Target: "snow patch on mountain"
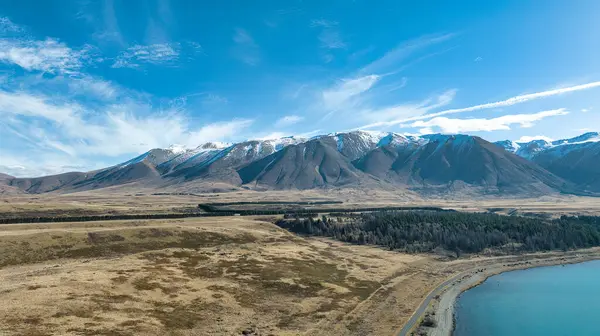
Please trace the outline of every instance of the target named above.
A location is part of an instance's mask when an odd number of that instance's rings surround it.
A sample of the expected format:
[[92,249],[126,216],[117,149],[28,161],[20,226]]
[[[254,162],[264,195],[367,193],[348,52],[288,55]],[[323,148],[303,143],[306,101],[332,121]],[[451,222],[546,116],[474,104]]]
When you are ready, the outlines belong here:
[[173,144],[166,149],[168,150],[175,154],[181,154],[187,151],[188,149],[183,145],[177,144]]
[[306,141],[308,139],[303,138],[299,138],[292,136],[287,136],[289,137],[284,137],[276,139],[273,139],[263,140],[263,143],[266,144],[270,145],[276,150],[274,151],[278,151],[290,145],[293,145],[302,143]]

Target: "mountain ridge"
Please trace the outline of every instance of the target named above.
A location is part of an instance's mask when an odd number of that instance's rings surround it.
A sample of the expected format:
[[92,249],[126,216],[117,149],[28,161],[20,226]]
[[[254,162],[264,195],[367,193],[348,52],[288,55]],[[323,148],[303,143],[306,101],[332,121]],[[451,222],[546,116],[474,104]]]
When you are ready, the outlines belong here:
[[[90,172],[73,172],[34,178],[0,178],[0,184],[28,193],[73,192],[119,186],[142,186],[159,189],[168,188],[183,188],[208,182],[259,190],[288,189],[336,188],[352,186],[367,186],[375,188],[412,189],[426,194],[430,192],[448,192],[459,189],[472,189],[484,194],[507,195],[513,193],[528,195],[539,195],[552,192],[583,193],[600,191],[600,172],[593,164],[600,154],[598,133],[592,132],[574,138],[550,142],[538,139],[525,144],[508,141],[489,142],[479,137],[460,134],[434,134],[417,136],[386,132],[352,131],[315,136],[311,138],[286,137],[278,139],[252,140],[231,144],[209,142],[192,149],[174,146],[164,149],[153,149],[120,164]],[[579,169],[586,172],[586,178],[574,179],[572,175],[577,173],[566,168],[560,160],[568,155],[585,159]],[[524,152],[523,147],[536,149]],[[560,152],[552,157],[552,151]],[[575,146],[573,150],[562,152]]]

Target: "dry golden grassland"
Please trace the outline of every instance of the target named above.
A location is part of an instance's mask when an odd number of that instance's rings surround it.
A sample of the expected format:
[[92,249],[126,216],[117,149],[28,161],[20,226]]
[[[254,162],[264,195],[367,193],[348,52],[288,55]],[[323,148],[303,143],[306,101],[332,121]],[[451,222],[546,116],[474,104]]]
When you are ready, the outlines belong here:
[[392,334],[411,314],[426,292],[435,286],[437,279],[449,275],[427,257],[402,254],[373,247],[353,246],[331,241],[297,237],[268,222],[253,218],[224,217],[179,220],[125,221],[75,223],[0,225],[0,335],[235,335],[239,334],[282,335],[337,335]]
[[[144,220],[66,223],[0,225],[0,335],[243,335],[393,335],[409,318],[428,293],[447,278],[477,265],[496,264],[498,258],[476,258],[445,261],[430,255],[410,255],[367,246],[355,246],[320,238],[306,238],[293,235],[272,224],[269,218],[235,217]],[[331,207],[376,206],[439,206],[468,211],[487,211],[491,209],[500,213],[600,214],[600,199],[562,196],[523,200],[439,201],[426,202],[410,195],[376,191],[332,190],[297,192],[261,192],[245,191],[192,195],[154,195],[145,192],[108,195],[96,192],[15,196],[0,198],[0,216],[13,217],[155,213],[193,211],[198,203],[253,201],[344,201]]]
[[[477,199],[431,199],[425,200],[405,191],[393,192],[382,190],[331,189],[333,190],[279,191],[258,192],[249,190],[219,193],[189,194],[157,194],[156,190],[141,190],[137,192],[111,192],[111,190],[102,190],[65,194],[13,195],[0,195],[0,218],[9,217],[38,217],[119,214],[153,214],[197,211],[197,204],[217,202],[298,202],[321,201],[340,201],[344,204],[332,204],[316,205],[320,208],[396,206],[436,206],[457,209],[463,211],[485,211],[492,210],[502,214],[548,213],[554,216],[564,214],[600,214],[600,198],[555,195],[538,198],[520,199],[493,198]],[[276,208],[276,205],[246,205],[244,206],[229,206],[229,208],[249,209],[260,208]]]

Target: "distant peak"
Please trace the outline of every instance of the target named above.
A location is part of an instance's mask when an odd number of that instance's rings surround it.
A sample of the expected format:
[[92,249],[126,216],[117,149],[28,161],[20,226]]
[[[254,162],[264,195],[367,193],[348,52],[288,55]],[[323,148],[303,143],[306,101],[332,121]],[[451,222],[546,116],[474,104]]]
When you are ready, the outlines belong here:
[[208,142],[199,146],[200,149],[222,149],[230,146],[228,145],[230,144],[218,142]]
[[186,151],[188,149],[183,145],[175,144],[171,144],[167,149],[176,154],[182,153]]
[[581,135],[571,138],[567,139],[563,139],[555,141],[552,142],[553,145],[570,144],[583,142],[592,141],[600,141],[600,134],[597,132],[588,132]]

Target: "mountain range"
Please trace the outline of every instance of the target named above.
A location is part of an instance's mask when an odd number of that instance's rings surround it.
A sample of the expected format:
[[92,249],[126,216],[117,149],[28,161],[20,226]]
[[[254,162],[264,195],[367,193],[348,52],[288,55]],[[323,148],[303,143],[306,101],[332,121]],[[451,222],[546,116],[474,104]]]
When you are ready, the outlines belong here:
[[207,185],[213,185],[214,191],[241,188],[260,190],[358,187],[363,188],[384,188],[388,190],[412,190],[422,194],[437,193],[450,194],[463,191],[485,195],[526,196],[560,193],[587,195],[600,195],[600,139],[599,133],[587,133],[574,138],[555,141],[536,140],[524,143],[509,141],[489,142],[479,137],[459,134],[455,135],[440,134],[413,136],[381,132],[353,131],[306,138],[288,137],[271,140],[252,140],[234,144],[206,143],[190,150],[177,145],[164,149],[154,149],[121,164],[91,172],[72,172],[56,175],[31,178],[16,178],[0,173],[0,193],[35,193],[58,192],[64,193],[115,187],[133,188],[140,187],[167,190],[204,190]]

